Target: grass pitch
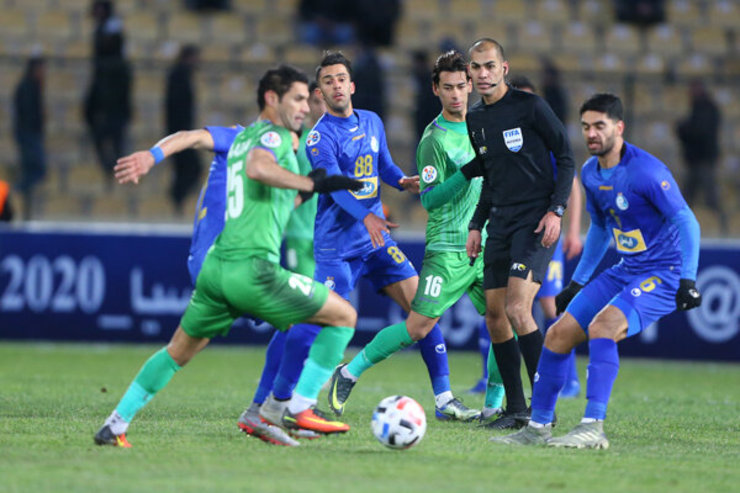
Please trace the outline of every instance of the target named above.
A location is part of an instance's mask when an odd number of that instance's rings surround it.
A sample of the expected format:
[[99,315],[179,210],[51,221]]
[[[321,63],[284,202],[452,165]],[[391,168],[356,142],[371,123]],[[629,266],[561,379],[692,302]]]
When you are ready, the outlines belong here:
[[[344,418],[353,428],[347,435],[326,437],[291,448],[271,446],[238,432],[235,420],[251,399],[264,358],[264,348],[211,346],[193,360],[137,417],[127,433],[133,449],[94,446],[92,438],[146,358],[158,348],[153,346],[20,344],[4,342],[0,346],[0,492],[74,491],[189,492],[217,491],[302,492],[516,492],[559,491],[620,492],[735,492],[740,482],[740,365],[623,359],[605,428],[612,445],[607,451],[519,448],[489,443],[490,432],[478,430],[474,424],[437,422],[433,416],[433,400],[423,364],[416,351],[403,352],[365,374],[353,393]],[[425,407],[430,424],[420,445],[406,451],[388,450],[375,441],[369,426],[372,410],[380,399],[396,393],[412,396]],[[479,406],[483,398],[462,393],[479,377],[479,356],[473,353],[451,353],[453,390],[471,406]],[[558,403],[559,424],[554,435],[563,434],[579,421],[586,400],[582,398]],[[586,360],[579,360],[579,368],[584,376]],[[326,409],[324,392],[318,404]]]

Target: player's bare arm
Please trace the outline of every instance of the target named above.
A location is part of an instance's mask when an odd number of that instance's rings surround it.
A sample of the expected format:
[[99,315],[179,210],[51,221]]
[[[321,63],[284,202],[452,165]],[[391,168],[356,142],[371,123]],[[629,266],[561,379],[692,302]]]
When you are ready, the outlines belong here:
[[568,210],[569,222],[567,232],[563,239],[563,243],[562,248],[567,260],[569,260],[579,255],[583,248],[583,242],[580,236],[581,217],[583,205],[583,197],[578,178],[574,177],[572,190],[568,202]]
[[[168,157],[187,149],[198,149],[213,150],[214,144],[211,134],[205,128],[187,131],[179,131],[164,138],[154,145],[161,149],[164,157]],[[154,156],[149,150],[141,150],[118,159],[114,171],[115,177],[119,184],[131,183],[138,184],[139,178],[147,174],[156,163]]]
[[265,149],[257,148],[253,148],[248,154],[246,158],[246,173],[247,177],[273,187],[295,189],[304,192],[310,192],[314,191],[314,183],[310,178],[290,172],[282,167],[276,162],[273,154]]

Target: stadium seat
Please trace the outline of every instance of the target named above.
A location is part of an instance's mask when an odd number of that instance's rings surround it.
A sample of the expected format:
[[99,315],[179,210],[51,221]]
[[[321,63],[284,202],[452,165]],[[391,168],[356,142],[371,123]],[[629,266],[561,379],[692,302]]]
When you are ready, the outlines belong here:
[[685,26],[694,27],[699,25],[704,22],[698,0],[674,0],[666,2],[667,18],[668,23],[678,26]]
[[595,49],[595,40],[593,26],[579,21],[573,21],[563,26],[561,35],[558,40],[561,44],[562,51],[569,55],[575,53],[593,53]]
[[714,66],[712,60],[706,55],[702,53],[695,53],[680,60],[676,68],[678,74],[684,77],[703,77],[710,76],[714,71]]
[[72,24],[68,11],[53,11],[41,12],[36,18],[35,27],[35,39],[52,43],[55,45],[62,43],[75,37],[73,33]]
[[705,26],[691,30],[691,45],[694,52],[696,53],[712,55],[724,55],[728,53],[727,36],[724,29],[721,29],[715,26]]
[[653,52],[651,52],[638,56],[636,67],[637,74],[650,75],[656,75],[664,73],[666,69],[666,65],[665,58],[662,56]]
[[570,8],[571,2],[563,0],[541,0],[534,3],[534,17],[544,23],[565,23],[571,19],[572,15]]
[[440,7],[440,0],[405,0],[403,3],[402,16],[407,17],[411,16],[416,19],[421,19],[425,20],[436,21],[442,18]]
[[681,34],[677,28],[670,24],[661,24],[650,29],[647,36],[648,50],[662,56],[675,56],[686,52],[686,47],[682,40]]
[[193,43],[201,46],[206,38],[206,31],[207,17],[193,13],[187,12],[177,11],[173,13],[170,13],[166,20],[166,27],[167,39],[171,41],[176,41],[180,43]]
[[588,24],[606,25],[614,22],[614,13],[611,4],[613,2],[606,2],[602,0],[582,0],[578,5],[577,16],[579,20]]
[[154,42],[165,37],[159,15],[154,15],[150,12],[137,12],[128,13],[123,19],[127,41],[133,40],[149,42]]
[[265,44],[274,46],[294,41],[295,37],[292,20],[280,16],[268,15],[264,15],[256,24],[256,39]]
[[642,51],[639,34],[634,26],[623,24],[614,24],[607,28],[605,39],[606,49],[610,52],[614,53],[636,55]]
[[514,44],[516,37],[505,21],[493,21],[486,19],[479,19],[479,21],[474,24],[471,39],[472,40],[478,39],[484,37],[490,37],[501,43],[507,52],[515,48]]
[[216,42],[224,44],[235,44],[247,42],[247,24],[243,16],[235,13],[225,13],[223,14],[214,14],[211,20],[210,27],[210,39]]
[[518,23],[523,21],[521,20],[530,18],[527,9],[528,7],[526,3],[519,0],[496,0],[493,6],[492,18],[498,22],[513,22]]
[[710,26],[720,26],[735,29],[736,33],[740,28],[740,6],[736,0],[715,0],[708,3],[708,22]]
[[440,19],[449,20],[475,21],[483,17],[488,18],[489,14],[486,12],[481,0],[457,0],[453,2],[446,2],[444,5],[443,13]]
[[522,24],[519,27],[517,39],[517,49],[523,51],[543,54],[548,53],[552,50],[553,45],[551,36],[552,32],[551,26],[542,22],[532,20]]
[[3,9],[2,15],[0,15],[0,39],[8,41],[10,40],[19,41],[27,41],[32,39],[32,31],[30,28],[29,16],[25,11],[18,9]]

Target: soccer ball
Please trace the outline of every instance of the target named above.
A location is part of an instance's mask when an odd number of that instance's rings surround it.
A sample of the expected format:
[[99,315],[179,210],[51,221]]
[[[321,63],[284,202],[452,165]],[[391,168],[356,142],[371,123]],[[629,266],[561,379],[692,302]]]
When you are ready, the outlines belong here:
[[383,399],[374,410],[371,425],[373,433],[380,443],[390,448],[397,449],[406,449],[420,442],[426,432],[426,415],[420,404],[408,396],[395,395]]

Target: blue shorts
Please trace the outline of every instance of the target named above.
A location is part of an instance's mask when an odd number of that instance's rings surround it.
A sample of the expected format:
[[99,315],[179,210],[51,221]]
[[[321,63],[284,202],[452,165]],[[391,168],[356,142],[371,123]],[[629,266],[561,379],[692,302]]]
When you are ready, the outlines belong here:
[[389,285],[418,275],[414,267],[394,241],[386,239],[385,246],[377,249],[365,255],[348,259],[326,260],[317,260],[314,279],[322,283],[342,297],[349,300],[349,295],[355,288],[360,278],[369,280],[377,292]]
[[553,297],[560,293],[563,288],[564,266],[564,253],[562,247],[562,238],[557,241],[551,260],[548,265],[547,272],[535,299],[547,297]]
[[675,295],[679,286],[680,272],[678,268],[659,268],[650,272],[636,273],[628,271],[622,264],[618,264],[603,272],[589,283],[573,298],[566,311],[571,314],[585,331],[595,316],[607,305],[612,305],[622,311],[628,321],[628,337],[636,334],[655,321],[676,310]]

